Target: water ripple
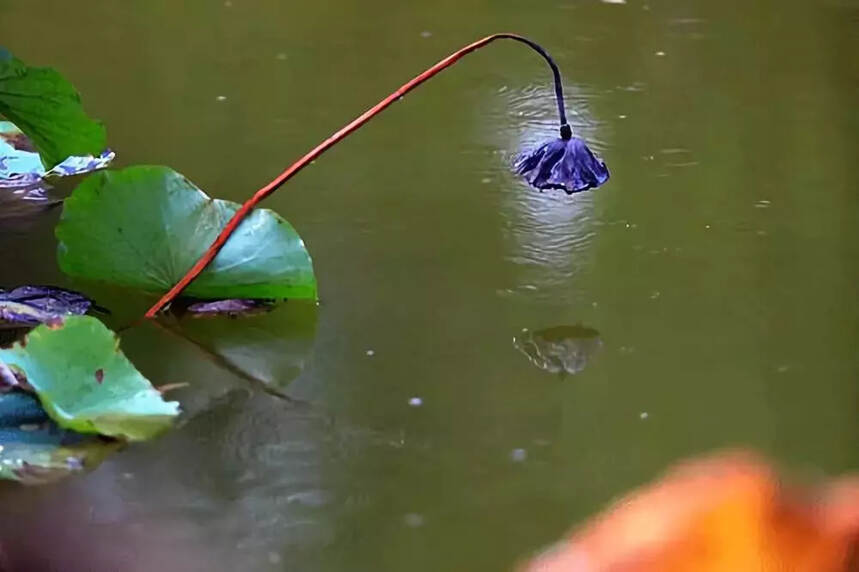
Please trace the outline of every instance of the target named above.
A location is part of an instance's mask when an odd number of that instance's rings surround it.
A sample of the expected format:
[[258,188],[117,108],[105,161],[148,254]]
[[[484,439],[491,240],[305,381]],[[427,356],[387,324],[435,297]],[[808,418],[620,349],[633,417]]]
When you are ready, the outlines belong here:
[[[575,289],[570,287],[572,280],[588,263],[595,234],[593,220],[594,194],[589,192],[568,196],[561,192],[538,192],[516,180],[516,188],[504,193],[500,206],[508,260],[518,266],[516,291],[529,286],[530,296],[567,300],[575,294]],[[499,168],[508,170],[518,154],[557,136],[558,122],[554,93],[550,85],[541,84],[515,89],[505,87],[501,91],[497,115],[493,119],[491,136],[498,147],[507,150]],[[567,89],[568,117],[576,135],[584,138],[595,152],[600,153],[607,145],[601,135],[603,128],[588,113],[588,102],[600,94],[584,88]]]

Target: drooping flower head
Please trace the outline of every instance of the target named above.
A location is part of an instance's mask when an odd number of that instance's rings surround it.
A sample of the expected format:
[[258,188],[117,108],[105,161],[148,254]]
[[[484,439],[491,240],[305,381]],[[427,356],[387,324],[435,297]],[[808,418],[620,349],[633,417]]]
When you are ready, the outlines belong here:
[[559,189],[571,194],[595,188],[609,180],[609,172],[604,162],[594,155],[582,139],[572,136],[572,129],[565,122],[560,129],[561,136],[546,143],[519,158],[515,165],[516,172],[521,175],[534,187],[541,190],[550,189]]
[[605,164],[593,155],[582,139],[572,137],[572,131],[566,119],[561,76],[556,63],[539,44],[523,36],[507,33],[500,33],[487,36],[454,52],[410,80],[323,141],[287,168],[273,180],[259,190],[237,210],[202,256],[171,289],[158,300],[146,313],[146,318],[154,318],[198,277],[214,259],[247,215],[263,200],[329,149],[353,133],[393,104],[437,74],[453,65],[465,56],[498,40],[505,39],[525,44],[542,56],[552,71],[560,125],[560,138],[546,143],[520,160],[516,166],[517,172],[525,176],[529,183],[539,189],[563,189],[569,194],[597,187],[608,180],[609,174]]

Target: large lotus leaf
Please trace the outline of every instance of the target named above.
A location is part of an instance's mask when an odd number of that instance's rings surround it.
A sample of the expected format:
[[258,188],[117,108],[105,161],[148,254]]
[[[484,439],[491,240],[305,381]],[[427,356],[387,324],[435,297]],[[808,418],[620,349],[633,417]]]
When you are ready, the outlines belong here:
[[134,367],[120,350],[117,337],[97,319],[86,316],[70,316],[60,325],[41,325],[27,335],[26,339],[8,349],[0,349],[0,359],[13,369],[24,374],[29,385],[34,389],[47,413],[59,426],[81,433],[96,433],[133,440],[143,440],[154,436],[169,427],[174,418],[179,412],[178,403],[164,401],[158,391]]
[[119,443],[98,436],[84,435],[62,430],[50,420],[37,399],[32,395],[19,391],[0,392],[0,479],[16,480],[26,484],[41,484],[52,482],[95,466],[106,456],[119,447]]
[[0,114],[12,122],[32,141],[46,168],[51,168],[72,156],[95,156],[102,152],[106,144],[106,132],[102,124],[89,118],[83,110],[79,95],[75,88],[56,71],[50,68],[30,67],[5,52],[5,56],[0,56]]
[[[91,176],[77,187],[66,202],[56,233],[59,240],[59,263],[64,272],[74,276],[105,281],[118,285],[159,293],[171,288],[200,257],[239,207],[236,203],[212,199],[180,174],[162,166],[137,166],[118,171],[102,171]],[[316,285],[311,259],[301,239],[290,224],[269,209],[256,209],[247,217],[208,267],[183,293],[189,296],[207,299],[238,298],[316,298]]]

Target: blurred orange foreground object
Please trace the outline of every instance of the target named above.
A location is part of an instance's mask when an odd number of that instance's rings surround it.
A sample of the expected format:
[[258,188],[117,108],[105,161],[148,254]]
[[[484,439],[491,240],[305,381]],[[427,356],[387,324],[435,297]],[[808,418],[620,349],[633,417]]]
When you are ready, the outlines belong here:
[[684,464],[674,469],[662,479],[618,502],[550,551],[538,557],[522,569],[528,572],[859,572],[859,479],[842,479],[815,490],[785,488],[764,462],[749,453],[728,453]]

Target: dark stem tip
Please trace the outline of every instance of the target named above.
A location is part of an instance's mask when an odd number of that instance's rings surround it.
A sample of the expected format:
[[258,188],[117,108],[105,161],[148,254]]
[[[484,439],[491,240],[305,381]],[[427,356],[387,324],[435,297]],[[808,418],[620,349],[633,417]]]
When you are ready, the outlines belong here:
[[569,124],[565,123],[560,126],[560,135],[563,140],[568,140],[572,138],[572,130]]

